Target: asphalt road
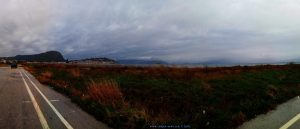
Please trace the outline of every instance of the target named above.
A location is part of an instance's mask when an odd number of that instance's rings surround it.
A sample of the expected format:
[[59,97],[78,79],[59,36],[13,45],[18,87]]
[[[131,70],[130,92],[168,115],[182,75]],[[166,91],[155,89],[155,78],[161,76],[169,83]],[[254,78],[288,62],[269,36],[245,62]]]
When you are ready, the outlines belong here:
[[41,85],[30,73],[21,68],[15,69],[11,69],[7,67],[0,67],[0,129],[108,129],[108,126],[98,121],[94,118],[80,109],[79,107],[74,104],[66,97],[58,93],[49,87]]
[[237,129],[300,129],[300,97],[298,96],[287,102],[278,106],[275,110],[271,111],[266,114],[260,115],[253,119],[248,122],[245,123]]

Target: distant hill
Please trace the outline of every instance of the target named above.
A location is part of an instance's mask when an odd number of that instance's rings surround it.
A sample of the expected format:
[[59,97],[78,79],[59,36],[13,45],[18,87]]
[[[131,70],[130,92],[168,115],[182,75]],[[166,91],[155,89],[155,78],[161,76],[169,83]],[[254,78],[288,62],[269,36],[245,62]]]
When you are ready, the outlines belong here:
[[120,64],[126,64],[139,65],[143,65],[158,64],[167,64],[169,63],[159,60],[146,60],[132,59],[120,59],[122,60],[117,60],[117,63]]
[[73,60],[67,61],[70,63],[85,64],[116,64],[117,62],[115,60],[104,57],[102,58],[89,58],[77,60]]
[[46,62],[58,62],[65,61],[65,60],[61,53],[57,51],[49,51],[47,52],[38,54],[30,55],[18,55],[12,58],[16,59],[14,60],[23,61],[29,61]]

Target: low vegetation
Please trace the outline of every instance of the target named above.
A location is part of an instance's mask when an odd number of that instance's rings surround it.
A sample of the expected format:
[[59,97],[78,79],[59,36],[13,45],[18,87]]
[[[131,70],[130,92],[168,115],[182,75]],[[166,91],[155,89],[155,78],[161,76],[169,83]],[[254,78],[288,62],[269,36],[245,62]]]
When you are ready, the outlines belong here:
[[278,66],[267,65],[257,66],[245,66],[209,68],[188,68],[154,67],[105,66],[92,67],[83,66],[40,64],[27,64],[25,68],[35,76],[41,83],[51,86],[56,90],[70,97],[76,103],[85,110],[100,120],[108,124],[112,127],[121,129],[128,128],[137,129],[150,128],[156,125],[184,125],[185,127],[214,129],[235,128],[244,122],[270,110],[275,108],[279,104],[284,102],[300,94],[300,65],[293,64]]
[[8,65],[4,63],[0,63],[0,67],[7,67]]

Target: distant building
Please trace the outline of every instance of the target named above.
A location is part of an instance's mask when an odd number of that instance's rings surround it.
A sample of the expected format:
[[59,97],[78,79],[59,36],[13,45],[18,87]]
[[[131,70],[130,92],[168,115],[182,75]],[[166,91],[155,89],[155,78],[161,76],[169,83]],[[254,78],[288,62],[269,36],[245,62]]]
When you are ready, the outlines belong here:
[[0,62],[2,63],[6,63],[8,62],[4,59],[1,59]]

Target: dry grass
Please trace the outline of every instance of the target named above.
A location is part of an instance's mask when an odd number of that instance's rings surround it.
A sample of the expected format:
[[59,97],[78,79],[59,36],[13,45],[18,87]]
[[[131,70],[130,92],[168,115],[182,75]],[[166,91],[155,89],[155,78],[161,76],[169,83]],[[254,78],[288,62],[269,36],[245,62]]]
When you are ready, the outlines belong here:
[[77,68],[73,69],[71,69],[69,70],[72,76],[76,77],[80,77],[81,75],[80,70]]
[[38,80],[43,83],[47,83],[51,80],[52,74],[53,76],[52,72],[48,71],[45,71],[41,73],[41,76],[37,77]]
[[2,63],[0,63],[0,67],[7,67],[9,65]]
[[25,67],[23,68],[27,71],[31,73],[35,71],[32,67],[23,66]]
[[47,71],[43,72],[42,74],[40,74],[46,78],[51,78],[53,74],[51,73],[53,72]]
[[117,82],[113,80],[102,80],[98,82],[92,81],[89,84],[89,85],[87,93],[92,99],[97,101],[98,103],[115,107],[119,105],[124,103],[123,96],[121,90],[120,90]]
[[50,65],[37,64],[29,66],[29,71],[32,72],[40,81],[44,79],[44,83],[52,86],[57,90],[71,97],[72,100],[96,117],[107,123],[114,128],[132,128],[141,129],[149,124],[180,124],[185,123],[190,125],[194,128],[212,128],[216,129],[227,128],[234,128],[258,114],[265,113],[273,108],[278,104],[283,102],[299,94],[300,83],[300,66],[291,65],[279,66],[270,66],[270,65],[247,67],[238,66],[234,67],[206,68],[182,68],[156,67],[104,66],[98,67],[94,66]]
[[[151,124],[156,124],[163,123],[167,121],[169,121],[173,119],[172,115],[167,111],[161,111],[161,112],[157,114],[159,115],[155,115],[157,116],[151,118],[151,117],[148,118],[148,122],[151,122]],[[149,112],[146,114],[151,114]]]

